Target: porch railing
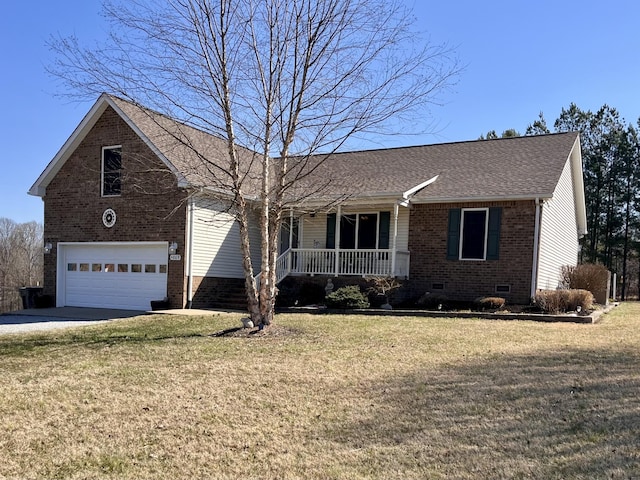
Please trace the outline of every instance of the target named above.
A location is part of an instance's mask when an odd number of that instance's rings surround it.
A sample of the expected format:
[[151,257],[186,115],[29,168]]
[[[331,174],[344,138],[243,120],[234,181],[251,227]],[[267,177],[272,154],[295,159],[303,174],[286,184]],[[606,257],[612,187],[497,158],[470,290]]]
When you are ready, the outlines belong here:
[[[291,249],[288,249],[280,255],[276,260],[276,284],[278,283],[287,276],[291,273]],[[262,271],[253,277],[259,289]]]
[[291,249],[290,273],[295,274],[324,275],[382,276],[408,276],[409,260],[409,252],[396,252],[396,259],[395,272],[392,272],[392,250],[368,249],[338,250],[330,249]]
[[[396,251],[395,272],[392,272],[392,250],[369,249],[339,250],[331,249],[301,249],[297,248],[287,250],[276,259],[276,282],[278,283],[287,276],[291,274],[298,275],[325,275],[348,276],[392,276],[404,278],[408,278],[410,261],[409,251]],[[260,273],[256,277],[256,281],[259,282]]]

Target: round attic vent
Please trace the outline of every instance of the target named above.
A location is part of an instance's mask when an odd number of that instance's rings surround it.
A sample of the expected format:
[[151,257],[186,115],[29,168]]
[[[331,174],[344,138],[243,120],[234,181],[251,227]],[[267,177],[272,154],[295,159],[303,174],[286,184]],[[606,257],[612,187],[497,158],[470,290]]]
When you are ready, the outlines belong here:
[[116,222],[116,214],[114,210],[110,208],[109,208],[104,211],[104,212],[102,216],[102,220],[105,227],[110,228],[114,226]]

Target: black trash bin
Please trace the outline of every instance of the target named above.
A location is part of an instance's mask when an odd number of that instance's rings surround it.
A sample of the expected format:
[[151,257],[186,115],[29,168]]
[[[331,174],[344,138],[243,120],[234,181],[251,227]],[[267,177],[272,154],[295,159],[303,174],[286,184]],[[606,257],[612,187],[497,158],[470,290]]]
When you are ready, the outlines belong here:
[[23,309],[31,309],[36,308],[36,298],[43,294],[43,287],[23,287],[19,289],[21,298],[22,298]]

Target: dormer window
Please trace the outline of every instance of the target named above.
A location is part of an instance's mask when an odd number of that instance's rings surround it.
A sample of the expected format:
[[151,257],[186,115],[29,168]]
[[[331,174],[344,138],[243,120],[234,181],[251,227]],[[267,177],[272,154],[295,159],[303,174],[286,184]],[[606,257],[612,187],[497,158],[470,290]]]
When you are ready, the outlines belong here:
[[102,147],[102,167],[101,171],[102,175],[102,196],[117,196],[121,195],[121,146]]

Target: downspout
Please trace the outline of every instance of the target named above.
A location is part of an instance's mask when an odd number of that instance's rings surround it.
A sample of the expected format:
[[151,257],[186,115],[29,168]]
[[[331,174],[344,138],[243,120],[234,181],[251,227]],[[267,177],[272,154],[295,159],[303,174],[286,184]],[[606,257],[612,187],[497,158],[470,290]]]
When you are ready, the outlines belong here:
[[538,267],[540,236],[541,210],[542,205],[539,197],[536,197],[535,202],[536,207],[535,212],[534,238],[533,253],[533,260],[531,281],[530,298],[532,299],[536,296],[538,273]]
[[187,232],[187,258],[186,262],[187,286],[187,298],[186,309],[192,309],[193,289],[193,242],[194,208],[194,203],[193,198],[190,198],[188,205]]

